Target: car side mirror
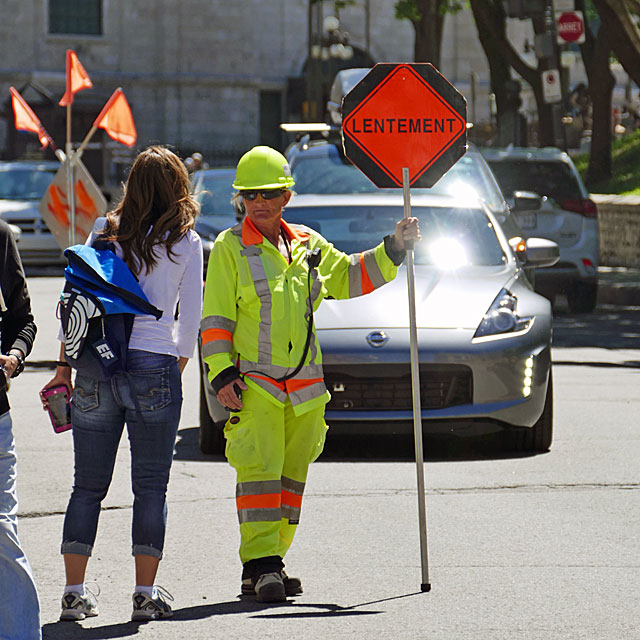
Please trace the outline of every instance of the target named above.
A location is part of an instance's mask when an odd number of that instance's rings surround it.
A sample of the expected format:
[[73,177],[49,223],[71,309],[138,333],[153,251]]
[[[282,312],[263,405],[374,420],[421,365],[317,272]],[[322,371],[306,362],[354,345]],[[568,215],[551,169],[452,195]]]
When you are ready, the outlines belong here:
[[533,267],[549,267],[554,265],[558,262],[560,255],[559,245],[555,242],[547,239],[534,237],[526,239],[525,244],[524,256],[526,266]]
[[542,197],[536,193],[528,191],[519,191],[514,191],[513,196],[514,200],[513,211],[517,212],[520,211],[529,211],[541,209]]

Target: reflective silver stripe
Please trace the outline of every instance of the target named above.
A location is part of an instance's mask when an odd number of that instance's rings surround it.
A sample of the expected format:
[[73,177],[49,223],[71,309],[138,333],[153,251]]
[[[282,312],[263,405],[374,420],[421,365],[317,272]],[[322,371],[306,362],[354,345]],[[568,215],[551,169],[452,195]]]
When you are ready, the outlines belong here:
[[258,361],[261,363],[271,363],[272,357],[271,328],[272,298],[264,266],[260,255],[248,255],[247,259],[249,266],[251,275],[257,295],[260,301],[260,320],[258,338]]
[[322,381],[310,385],[292,392],[289,395],[290,400],[292,405],[295,406],[322,396],[327,390],[325,383]]
[[350,254],[350,263],[348,269],[349,293],[349,298],[351,298],[363,295],[362,288],[360,258],[359,254]]
[[275,494],[281,493],[282,484],[280,480],[268,480],[266,481],[251,481],[239,483],[236,486],[236,497],[240,497],[250,495]]
[[295,524],[300,520],[301,507],[293,507],[289,505],[283,505],[281,510],[282,514],[282,518],[286,518],[287,519],[296,521]]
[[363,252],[364,265],[368,276],[374,288],[378,288],[387,282],[384,277],[377,262],[375,255],[375,249],[371,249]]
[[252,375],[250,375],[251,380],[260,387],[268,392],[272,396],[282,403],[286,401],[287,394],[276,385],[264,379],[256,378]]
[[[242,359],[240,358],[239,365],[241,372],[250,371],[254,372],[257,371],[266,376],[277,379],[287,374],[290,370],[290,368],[277,365],[270,365],[258,363]],[[309,364],[303,366],[300,371],[295,377],[295,379],[304,379],[323,378],[323,368],[321,364]]]
[[238,510],[238,519],[240,524],[250,522],[276,522],[281,520],[282,516],[282,509],[278,508],[259,508],[257,509],[244,509]]
[[305,487],[305,483],[298,481],[292,479],[282,475],[281,479],[281,483],[282,489],[294,494],[299,495],[303,495]]
[[215,328],[227,330],[232,332],[235,330],[236,322],[223,316],[215,315],[210,315],[203,318],[201,322],[201,331],[206,331],[204,330]]
[[202,355],[204,359],[212,355],[220,353],[227,353],[231,354],[233,350],[232,340],[219,339],[217,340],[213,340],[207,343],[202,346]]
[[[318,277],[317,270],[314,269],[311,273],[313,277],[313,281],[311,289],[311,307],[321,294],[322,284]],[[309,363],[314,364],[318,356],[318,350],[316,336],[314,327],[314,333],[312,336],[310,344],[310,356]]]
[[242,232],[243,222],[239,222],[238,224],[231,228],[231,232],[234,236],[238,237],[242,246],[246,246],[242,243],[241,236],[242,238]]
[[242,257],[256,256],[262,254],[262,249],[254,245],[250,245],[249,247],[244,247],[240,253]]

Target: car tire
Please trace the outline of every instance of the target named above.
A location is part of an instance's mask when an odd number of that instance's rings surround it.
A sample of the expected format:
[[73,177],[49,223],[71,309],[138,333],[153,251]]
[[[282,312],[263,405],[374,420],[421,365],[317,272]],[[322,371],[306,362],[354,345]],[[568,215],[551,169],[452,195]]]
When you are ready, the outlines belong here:
[[573,283],[571,287],[567,289],[566,293],[569,309],[573,313],[587,313],[591,312],[595,309],[597,300],[597,282],[583,282],[579,281]]
[[224,422],[214,422],[209,413],[204,390],[201,383],[200,392],[200,415],[199,444],[200,450],[203,454],[210,455],[219,455],[224,453],[225,447],[225,440],[223,432]]
[[515,446],[516,450],[529,453],[544,453],[549,450],[552,442],[553,432],[553,391],[552,370],[550,369],[543,411],[537,422],[530,428],[517,429],[515,433]]

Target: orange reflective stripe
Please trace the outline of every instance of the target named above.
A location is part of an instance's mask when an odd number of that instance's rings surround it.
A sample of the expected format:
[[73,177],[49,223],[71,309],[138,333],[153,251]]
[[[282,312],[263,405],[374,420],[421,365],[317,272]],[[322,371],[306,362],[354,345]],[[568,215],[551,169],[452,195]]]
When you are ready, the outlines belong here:
[[202,343],[205,344],[212,341],[217,340],[223,340],[232,341],[232,332],[224,329],[210,328],[202,332]]
[[302,495],[299,495],[283,490],[281,496],[282,494],[282,504],[298,508],[301,507],[302,501]]
[[260,494],[258,495],[248,495],[236,497],[236,502],[237,510],[263,508],[280,508],[281,504],[281,494]]
[[367,294],[373,291],[374,287],[370,279],[365,266],[364,259],[364,253],[360,253],[361,280],[362,293]]
[[316,378],[314,379],[292,379],[285,382],[287,392],[291,393],[323,381],[323,378]]
[[243,374],[249,377],[263,380],[272,384],[282,391],[285,391],[285,382],[278,382],[275,380],[266,376],[262,376],[257,374],[247,373]]

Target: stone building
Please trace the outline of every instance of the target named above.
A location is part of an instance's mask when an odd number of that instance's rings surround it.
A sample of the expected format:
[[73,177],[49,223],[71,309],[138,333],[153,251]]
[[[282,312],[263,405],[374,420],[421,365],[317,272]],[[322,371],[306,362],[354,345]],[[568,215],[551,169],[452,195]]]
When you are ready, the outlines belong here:
[[[73,108],[73,143],[80,143],[95,117],[115,88],[122,87],[131,106],[138,131],[138,148],[154,142],[172,145],[183,155],[200,150],[210,164],[232,164],[245,149],[260,143],[282,147],[286,142],[277,124],[297,120],[304,116],[310,32],[319,32],[322,18],[333,12],[333,3],[327,0],[311,9],[307,0],[38,0],[3,0],[0,4],[0,41],[3,47],[0,65],[0,92],[4,97],[4,118],[0,118],[0,152],[3,158],[22,156],[39,148],[35,135],[14,132],[8,87],[17,86],[61,148],[65,138],[65,109],[56,105],[65,88],[65,49],[74,49],[91,78],[95,88],[77,93]],[[331,58],[323,63],[324,83],[329,83],[336,68],[367,65],[371,63],[412,61],[414,36],[410,22],[395,20],[393,0],[359,0],[339,13],[341,35],[348,31],[348,46],[353,52],[353,58]],[[441,72],[468,97],[470,119],[485,123],[490,117],[488,68],[469,9],[445,19]],[[107,182],[126,149],[98,133],[85,160],[101,183]]]

